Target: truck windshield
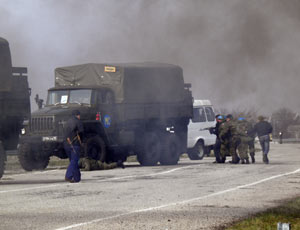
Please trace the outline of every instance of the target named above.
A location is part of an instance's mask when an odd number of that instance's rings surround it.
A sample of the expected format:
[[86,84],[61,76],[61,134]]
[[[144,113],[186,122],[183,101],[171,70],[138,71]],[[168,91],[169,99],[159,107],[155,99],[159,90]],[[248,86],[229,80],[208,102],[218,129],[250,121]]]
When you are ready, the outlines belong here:
[[88,89],[76,89],[72,90],[57,90],[49,91],[48,95],[47,104],[48,105],[66,104],[70,103],[81,104],[90,104],[91,102],[91,100],[92,90]]

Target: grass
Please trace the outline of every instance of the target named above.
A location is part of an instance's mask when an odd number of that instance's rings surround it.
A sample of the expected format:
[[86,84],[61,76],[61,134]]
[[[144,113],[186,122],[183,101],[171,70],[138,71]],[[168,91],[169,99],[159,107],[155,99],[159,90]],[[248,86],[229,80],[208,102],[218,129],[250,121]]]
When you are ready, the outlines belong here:
[[245,220],[240,221],[235,223],[229,227],[223,229],[228,230],[277,230],[277,222],[286,223],[291,223],[291,230],[300,230],[300,197],[298,197],[289,201],[278,207],[270,209],[264,212],[260,213]]

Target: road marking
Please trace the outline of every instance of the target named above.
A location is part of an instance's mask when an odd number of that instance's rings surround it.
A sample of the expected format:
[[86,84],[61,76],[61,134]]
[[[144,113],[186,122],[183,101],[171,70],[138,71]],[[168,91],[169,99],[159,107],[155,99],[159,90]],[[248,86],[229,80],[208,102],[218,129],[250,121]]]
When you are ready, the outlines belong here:
[[17,192],[24,191],[39,189],[49,188],[54,187],[56,187],[62,184],[53,184],[51,185],[46,186],[42,186],[34,187],[26,188],[11,190],[0,191],[0,194],[7,193]]
[[11,177],[16,177],[26,175],[32,175],[47,174],[45,173],[60,171],[60,169],[48,169],[50,170],[41,171],[31,172],[15,174],[10,174],[10,175],[8,174],[4,175],[6,179],[7,176],[8,178]]
[[[166,174],[168,174],[176,171],[179,170],[191,167],[193,166],[183,166],[185,167],[180,167],[169,170],[164,171],[156,173],[154,173],[143,175],[135,175],[119,177],[106,179],[98,180],[100,182],[112,181],[117,180],[127,179],[141,177],[151,177]],[[67,183],[51,184],[53,185],[41,186],[25,188],[10,190],[0,191],[0,194],[7,193],[24,191],[40,189],[55,187],[59,186],[72,185],[80,185],[77,183],[72,184],[65,182]],[[27,174],[26,174],[24,175],[29,175]]]
[[105,181],[109,181],[118,180],[134,178],[141,177],[151,177],[155,176],[160,175],[168,174],[176,171],[179,170],[192,167],[193,166],[183,166],[185,167],[180,167],[169,170],[156,173],[154,173],[146,175],[133,175],[121,177],[105,179],[103,179],[97,180],[101,182]]
[[201,200],[220,195],[230,192],[238,190],[244,188],[249,187],[268,181],[285,176],[295,174],[300,172],[300,168],[296,170],[291,172],[290,172],[273,176],[248,184],[242,185],[232,188],[221,191],[203,196],[194,198],[191,199],[178,202],[166,204],[164,205],[137,210],[125,213],[107,217],[97,219],[90,221],[85,222],[72,225],[55,229],[56,230],[66,230],[70,229],[84,226],[100,222],[106,220],[117,218],[133,214],[151,211],[160,209],[173,206],[180,205],[192,202]]

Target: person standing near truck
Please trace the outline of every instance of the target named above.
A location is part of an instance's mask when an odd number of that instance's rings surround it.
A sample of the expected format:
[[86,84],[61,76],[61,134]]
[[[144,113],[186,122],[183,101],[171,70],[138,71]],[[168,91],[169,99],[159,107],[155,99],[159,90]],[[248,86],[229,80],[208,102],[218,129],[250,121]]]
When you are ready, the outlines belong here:
[[237,133],[239,137],[240,141],[237,147],[240,159],[241,159],[241,164],[249,164],[248,147],[248,142],[250,139],[249,135],[248,137],[249,122],[243,117],[239,117],[237,121]]
[[209,130],[211,134],[215,134],[216,136],[216,142],[214,146],[214,152],[216,160],[212,163],[224,163],[225,161],[221,160],[226,158],[221,158],[220,152],[221,146],[221,141],[219,136],[220,126],[222,122],[224,122],[225,119],[224,118],[222,115],[219,114],[215,116],[216,120],[216,126],[211,128]]
[[253,121],[249,121],[248,124],[248,131],[247,133],[249,138],[248,145],[249,149],[249,153],[251,158],[252,163],[255,163],[255,134]]
[[270,163],[269,162],[268,156],[269,150],[270,134],[272,133],[273,129],[270,123],[264,120],[265,119],[263,116],[259,116],[258,118],[258,122],[255,124],[254,128],[255,134],[256,132],[262,149],[263,157],[263,162],[266,164]]
[[[226,115],[226,122],[222,123],[220,127],[221,128],[220,132],[219,136],[220,135],[221,140],[227,144],[226,147],[228,152],[228,147],[229,149],[230,154],[232,157],[232,161],[229,162],[233,164],[238,164],[240,160],[240,159],[237,154],[237,146],[239,145],[240,141],[240,139],[237,133],[237,126],[236,122],[231,114],[227,114],[229,115]],[[224,153],[220,155],[222,155],[222,157],[224,157]],[[221,152],[222,150],[222,145],[221,147]]]
[[81,179],[81,175],[78,163],[80,156],[81,139],[80,135],[84,134],[83,133],[83,125],[81,121],[80,120],[80,113],[78,110],[74,110],[73,112],[72,110],[72,116],[67,122],[65,129],[64,148],[66,153],[69,158],[70,162],[65,175],[65,180],[72,183],[75,182],[79,182]]

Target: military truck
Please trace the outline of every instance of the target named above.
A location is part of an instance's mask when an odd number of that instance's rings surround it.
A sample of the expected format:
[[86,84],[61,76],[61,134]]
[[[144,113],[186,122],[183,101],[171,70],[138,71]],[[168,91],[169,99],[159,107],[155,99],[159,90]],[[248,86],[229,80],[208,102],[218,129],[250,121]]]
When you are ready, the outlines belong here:
[[27,74],[27,68],[19,67],[12,67],[11,55],[10,52],[9,44],[6,39],[0,38],[0,106],[1,110],[0,117],[0,178],[2,177],[4,170],[5,163],[6,159],[6,150],[15,150],[17,147],[21,128],[22,129],[24,120],[29,120],[30,114],[30,90],[28,85]]
[[63,133],[66,122],[71,116],[72,110],[77,109],[81,112],[81,119],[84,125],[84,135],[82,156],[108,162],[125,161],[128,156],[136,155],[140,165],[151,166],[159,163],[165,165],[177,164],[180,154],[187,151],[187,126],[193,114],[193,101],[190,89],[191,85],[184,83],[182,68],[175,65],[159,63],[93,64],[95,63],[86,64],[57,68],[55,72],[55,87],[49,89],[45,107],[32,113],[30,123],[25,129],[25,134],[21,137],[19,150],[20,162],[25,170],[41,169],[47,167],[49,157],[54,156],[61,158],[68,158],[63,148]]

